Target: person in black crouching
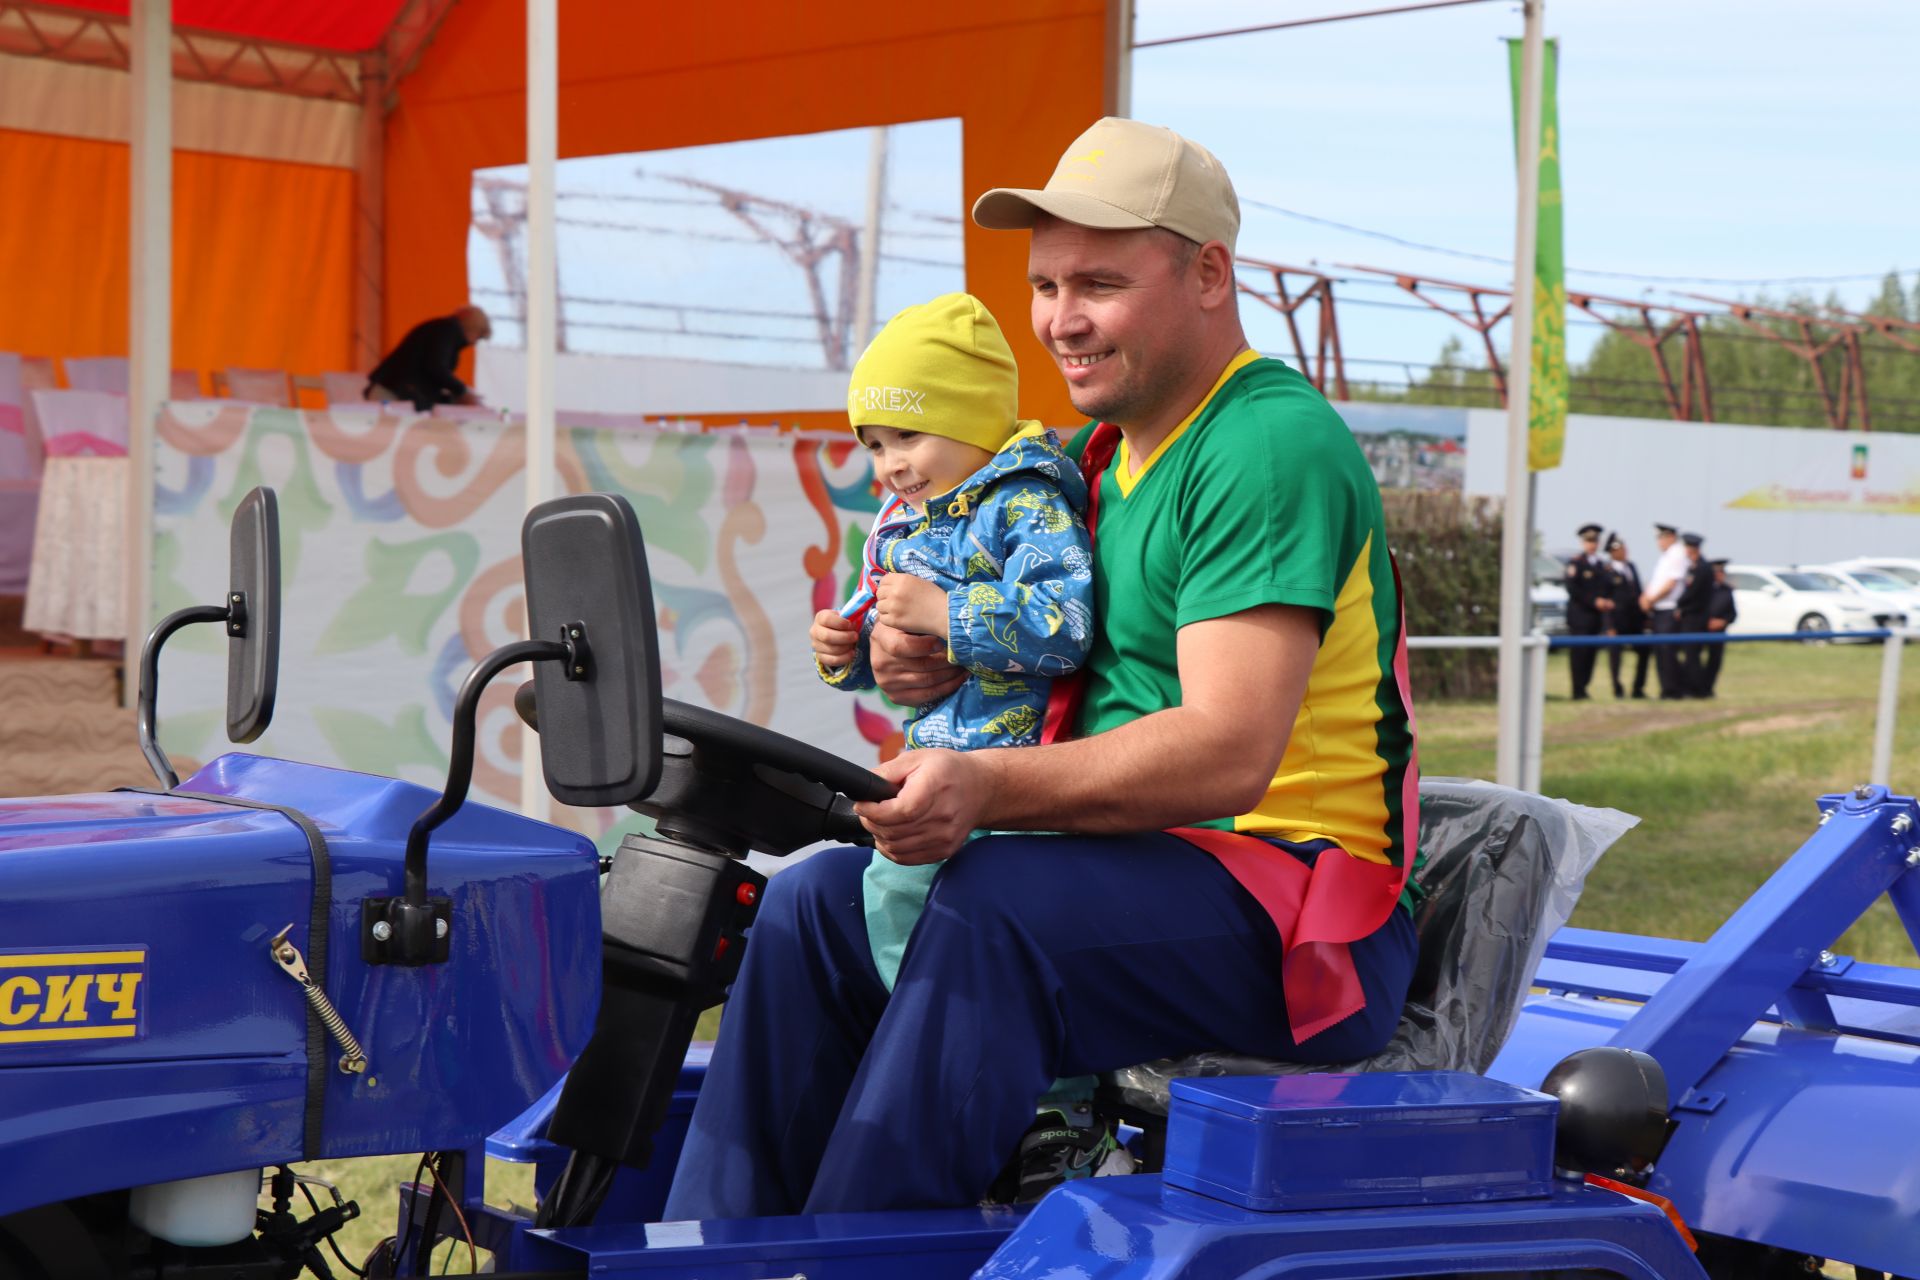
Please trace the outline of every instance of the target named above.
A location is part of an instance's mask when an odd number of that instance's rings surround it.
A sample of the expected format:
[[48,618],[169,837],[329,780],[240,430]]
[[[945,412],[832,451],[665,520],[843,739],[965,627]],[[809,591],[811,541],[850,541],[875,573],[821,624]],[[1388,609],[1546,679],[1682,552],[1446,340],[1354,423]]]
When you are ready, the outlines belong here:
[[363,396],[377,402],[408,401],[417,411],[426,412],[439,404],[477,405],[482,402],[455,373],[462,352],[469,346],[491,337],[490,319],[483,309],[469,305],[448,316],[427,320],[415,326],[370,374]]

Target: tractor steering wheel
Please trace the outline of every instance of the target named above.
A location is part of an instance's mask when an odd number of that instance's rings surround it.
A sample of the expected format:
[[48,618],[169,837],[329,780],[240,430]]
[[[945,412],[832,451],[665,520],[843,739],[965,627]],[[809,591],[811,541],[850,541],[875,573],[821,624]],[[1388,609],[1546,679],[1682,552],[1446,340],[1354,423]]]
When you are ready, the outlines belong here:
[[687,740],[699,747],[725,753],[824,785],[854,801],[878,801],[894,797],[897,787],[876,774],[828,752],[754,724],[709,709],[671,699],[662,698],[663,727],[667,734]]
[[[891,799],[897,788],[878,775],[818,748],[733,717],[671,699],[662,699],[663,760],[660,781],[651,793],[630,807],[657,820],[661,833],[738,855],[750,849],[779,856],[825,839],[871,846],[872,838],[853,813],[852,802]],[[529,726],[538,729],[532,681],[517,689],[514,709]]]

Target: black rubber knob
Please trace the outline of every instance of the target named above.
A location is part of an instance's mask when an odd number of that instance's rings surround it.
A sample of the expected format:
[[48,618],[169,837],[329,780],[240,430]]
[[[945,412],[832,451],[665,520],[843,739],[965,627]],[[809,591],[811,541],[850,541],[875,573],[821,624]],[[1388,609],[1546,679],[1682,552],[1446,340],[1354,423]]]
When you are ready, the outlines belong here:
[[1657,1158],[1666,1140],[1668,1128],[1668,1090],[1663,1069],[1653,1057],[1641,1051],[1608,1046],[1581,1049],[1560,1062],[1547,1075],[1540,1089],[1559,1098],[1555,1159],[1556,1165],[1576,1172],[1609,1174],[1619,1169],[1640,1169]]

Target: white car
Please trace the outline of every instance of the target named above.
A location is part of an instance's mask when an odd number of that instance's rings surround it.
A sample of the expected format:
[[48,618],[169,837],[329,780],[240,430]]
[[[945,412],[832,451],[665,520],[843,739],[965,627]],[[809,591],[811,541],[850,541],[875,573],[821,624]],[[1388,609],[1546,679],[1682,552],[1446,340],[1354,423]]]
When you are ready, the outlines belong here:
[[1730,634],[1764,634],[1796,631],[1819,632],[1871,631],[1904,623],[1904,609],[1877,604],[1871,597],[1844,587],[1836,578],[1795,569],[1765,565],[1729,564],[1725,569],[1728,582],[1733,589],[1738,618],[1729,629]]
[[1920,591],[1920,559],[1876,556],[1865,556],[1842,562],[1840,567],[1853,568],[1869,568],[1893,577],[1915,591]]
[[1564,635],[1567,631],[1566,613],[1569,597],[1563,585],[1565,565],[1563,560],[1551,555],[1536,553],[1533,560],[1529,597],[1531,606],[1531,628],[1549,635]]
[[1876,605],[1897,607],[1906,615],[1897,625],[1911,626],[1916,619],[1920,619],[1920,587],[1912,586],[1897,576],[1874,568],[1842,565],[1798,566],[1803,570],[1824,577],[1837,578],[1846,586],[1865,595]]

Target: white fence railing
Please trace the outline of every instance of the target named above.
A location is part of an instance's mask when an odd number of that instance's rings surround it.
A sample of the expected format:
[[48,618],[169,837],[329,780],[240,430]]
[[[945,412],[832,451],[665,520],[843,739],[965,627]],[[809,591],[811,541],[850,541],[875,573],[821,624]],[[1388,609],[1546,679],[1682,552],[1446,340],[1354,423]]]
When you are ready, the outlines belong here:
[[[1723,632],[1650,634],[1627,636],[1551,636],[1535,631],[1520,641],[1527,658],[1524,677],[1525,709],[1521,729],[1521,788],[1539,792],[1546,686],[1546,661],[1549,650],[1583,648],[1601,649],[1680,644],[1801,643],[1820,640],[1880,641],[1883,651],[1869,782],[1891,786],[1893,744],[1897,721],[1900,672],[1904,643],[1920,639],[1920,629],[1884,629],[1848,632],[1799,632],[1729,635]],[[1409,636],[1407,640],[1409,650],[1498,649],[1499,636]]]

